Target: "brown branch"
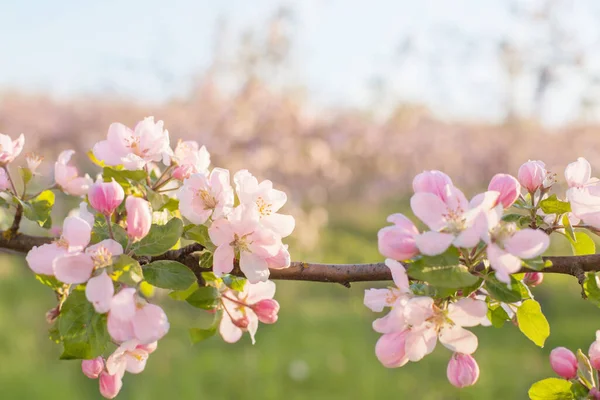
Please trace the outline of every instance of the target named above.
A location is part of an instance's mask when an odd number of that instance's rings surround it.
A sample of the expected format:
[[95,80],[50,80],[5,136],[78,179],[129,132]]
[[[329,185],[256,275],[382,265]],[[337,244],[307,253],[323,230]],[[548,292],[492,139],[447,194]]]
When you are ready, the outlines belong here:
[[[385,281],[392,279],[389,269],[382,263],[360,264],[327,264],[303,262],[292,262],[291,267],[284,269],[271,269],[270,279],[337,283],[347,286],[352,282]],[[554,256],[544,257],[544,260],[552,262],[552,266],[546,268],[541,272],[571,275],[581,281],[585,272],[600,271],[600,254],[581,256]],[[202,245],[195,243],[176,250],[171,250],[159,256],[151,257],[139,257],[139,261],[143,265],[153,261],[162,260],[173,260],[178,261],[186,265],[200,278],[202,272],[206,271],[200,267],[196,254],[204,249]],[[4,231],[0,236],[0,251],[7,251],[21,253],[25,253],[35,246],[39,246],[46,243],[50,243],[53,239],[48,237],[38,237],[19,234],[11,238],[7,238]],[[233,274],[242,275],[237,262]],[[530,269],[524,268],[519,272],[534,272]]]

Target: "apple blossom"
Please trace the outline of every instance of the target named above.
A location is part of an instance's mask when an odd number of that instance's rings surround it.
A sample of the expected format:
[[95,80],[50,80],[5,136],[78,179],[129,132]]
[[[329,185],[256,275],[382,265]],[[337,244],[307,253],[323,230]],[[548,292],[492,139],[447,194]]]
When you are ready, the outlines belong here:
[[130,340],[120,345],[106,361],[106,369],[109,374],[123,376],[125,372],[136,374],[141,373],[145,368],[149,353],[144,349],[139,347],[137,340]]
[[600,330],[596,331],[596,339],[591,345],[588,352],[590,362],[593,368],[597,370],[600,370]]
[[124,191],[120,184],[114,181],[114,179],[110,182],[104,182],[99,179],[95,183],[90,186],[88,193],[88,199],[92,207],[97,211],[107,216],[110,216],[122,202],[125,196]]
[[122,376],[118,375],[112,375],[105,371],[103,371],[99,377],[99,389],[102,396],[108,399],[112,399],[116,397],[119,393],[122,387]]
[[20,155],[24,146],[24,135],[20,134],[16,140],[12,140],[9,136],[4,134],[0,134],[0,166],[5,166],[11,162]]
[[510,207],[520,196],[521,186],[518,180],[512,176],[507,174],[496,174],[492,179],[489,184],[488,189],[490,191],[496,191],[500,193],[499,197],[497,201],[502,204],[505,209]]
[[104,359],[100,356],[90,360],[82,360],[82,371],[88,378],[93,379],[97,379],[104,368]]
[[127,215],[127,233],[130,238],[135,241],[139,240],[146,236],[150,230],[152,222],[152,214],[150,204],[149,202],[141,198],[129,195],[126,199],[125,204]]
[[67,194],[75,196],[82,196],[86,194],[90,186],[93,182],[87,173],[84,177],[79,176],[78,169],[74,166],[70,165],[69,163],[75,151],[73,150],[66,150],[61,152],[55,165],[54,170],[56,184]]
[[373,311],[380,312],[386,307],[392,307],[398,299],[408,299],[412,294],[409,285],[408,277],[404,267],[401,263],[391,259],[387,259],[385,262],[386,266],[390,269],[395,287],[384,289],[369,289],[365,290],[364,301],[365,306],[366,306]]
[[93,148],[93,152],[96,158],[102,161],[109,166],[115,166],[122,165],[129,170],[138,170],[144,168],[148,162],[155,161],[155,162],[163,160],[167,165],[170,161],[170,156],[172,152],[169,146],[170,141],[168,131],[163,129],[163,121],[154,122],[154,117],[148,117],[138,123],[133,130],[120,123],[113,123],[109,128],[106,140],[97,143]]
[[529,161],[521,165],[519,169],[517,178],[521,185],[531,193],[535,192],[540,188],[544,186],[544,182],[547,178],[548,172],[546,169],[545,164],[541,161],[535,161],[529,160]]
[[276,300],[270,299],[263,299],[251,306],[252,310],[254,311],[258,318],[260,322],[267,324],[272,324],[276,322],[278,318],[278,313],[280,308],[279,304]]
[[568,349],[564,347],[558,347],[553,349],[550,355],[550,361],[552,369],[560,376],[566,379],[572,379],[577,376],[578,364],[577,359],[574,353]]
[[393,226],[388,226],[381,229],[378,233],[378,242],[379,252],[386,257],[398,260],[407,260],[412,258],[417,255],[419,251],[416,245],[415,238],[419,233],[416,227],[408,218],[401,214],[392,214],[387,219],[387,221],[394,224]]
[[461,388],[474,385],[477,381],[479,376],[479,367],[475,359],[469,354],[454,353],[449,362],[447,369],[447,375],[448,379],[452,385],[458,388]]
[[295,221],[293,217],[289,215],[279,214],[277,211],[287,202],[287,195],[282,191],[274,189],[271,181],[267,180],[260,182],[247,170],[241,170],[235,174],[234,179],[237,194],[241,204],[250,207],[256,207],[261,221],[261,224],[270,229],[281,237],[285,237],[291,234],[295,226]]
[[201,173],[197,173],[184,180],[183,186],[179,190],[177,195],[179,199],[179,208],[182,215],[195,224],[203,224],[211,217],[215,220],[226,215],[232,210],[234,202],[234,194],[230,182],[229,171],[221,168],[214,168],[209,175]]
[[412,184],[414,193],[430,193],[442,199],[445,203],[447,194],[447,187],[452,187],[454,186],[450,177],[441,171],[432,170],[430,171],[425,171],[415,176]]
[[210,155],[205,146],[199,147],[198,143],[194,141],[179,141],[174,151],[173,159],[178,164],[173,171],[172,176],[176,179],[183,180],[196,173],[201,173],[208,174],[208,168],[210,164]]
[[525,284],[531,287],[535,287],[539,285],[543,282],[543,274],[539,272],[530,272],[525,274],[523,281]]

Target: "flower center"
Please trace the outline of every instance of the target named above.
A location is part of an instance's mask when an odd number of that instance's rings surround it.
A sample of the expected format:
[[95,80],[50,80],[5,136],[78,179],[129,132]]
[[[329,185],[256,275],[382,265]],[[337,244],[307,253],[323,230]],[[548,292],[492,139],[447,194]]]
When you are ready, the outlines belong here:
[[249,245],[247,238],[248,234],[240,237],[238,234],[234,234],[234,240],[229,244],[237,251],[243,251],[250,252]]
[[256,201],[259,213],[263,216],[267,216],[272,214],[272,205],[271,203],[267,203],[262,197],[258,197]]
[[491,241],[501,246],[503,242],[511,237],[516,233],[517,229],[515,223],[503,223],[498,225],[492,230],[491,235]]
[[459,208],[455,210],[449,209],[448,208],[448,212],[444,215],[446,222],[446,226],[444,232],[448,233],[457,234],[461,232],[465,229],[465,220],[462,209]]
[[92,253],[92,258],[94,262],[94,267],[97,269],[109,266],[112,264],[112,253],[105,247],[102,246]]
[[204,208],[207,210],[211,209],[215,209],[217,205],[217,201],[215,197],[210,194],[206,189],[202,189],[197,192],[197,196],[200,198],[204,205]]

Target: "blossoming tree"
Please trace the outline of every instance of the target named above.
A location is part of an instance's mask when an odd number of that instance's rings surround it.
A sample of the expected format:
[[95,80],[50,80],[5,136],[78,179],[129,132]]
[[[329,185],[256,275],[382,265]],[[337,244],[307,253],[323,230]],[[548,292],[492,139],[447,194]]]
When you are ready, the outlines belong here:
[[[12,225],[0,237],[0,249],[26,253],[26,262],[39,281],[55,292],[58,301],[46,315],[51,339],[63,347],[61,359],[82,359],[82,372],[91,379],[98,379],[100,392],[106,399],[118,396],[125,373],[140,374],[160,339],[169,332],[169,320],[162,307],[151,302],[147,287],[167,289],[170,297],[214,314],[214,321],[208,328],[190,328],[191,341],[198,342],[219,333],[225,342],[236,342],[247,332],[254,344],[259,323],[275,324],[279,310],[273,279],[335,282],[347,286],[356,281],[393,281],[387,289],[366,289],[363,303],[374,312],[389,311],[373,322],[373,329],[382,335],[375,345],[375,355],[384,367],[395,368],[423,359],[440,343],[451,351],[447,372],[448,381],[457,388],[476,384],[480,371],[474,356],[478,346],[477,337],[468,328],[480,325],[500,328],[509,320],[535,344],[542,347],[551,330],[529,287],[541,284],[545,273],[561,273],[575,276],[581,285],[584,297],[600,306],[600,258],[588,233],[600,232],[600,180],[592,177],[590,165],[583,157],[565,167],[568,191],[559,197],[552,191],[556,178],[541,161],[528,161],[520,167],[517,177],[501,173],[492,178],[487,191],[468,199],[445,173],[429,170],[414,177],[411,207],[423,230],[404,214],[392,214],[378,235],[379,250],[386,262],[362,265],[342,265],[293,262],[284,239],[294,231],[294,217],[280,213],[288,198],[269,181],[260,182],[247,170],[238,171],[231,178],[229,170],[210,167],[210,154],[195,142],[179,142],[172,150],[169,134],[161,122],[148,117],[131,129],[120,123],[110,125],[106,139],[94,145],[88,156],[101,170],[95,181],[70,164],[73,150],[62,151],[54,166],[54,183],[34,194],[29,189],[43,158],[28,154],[16,181],[10,173],[26,142],[22,134],[15,140],[0,133],[0,205],[14,214]],[[560,378],[549,378],[533,384],[528,395],[533,399],[600,399],[600,330],[587,355],[560,347],[551,351],[550,364]],[[53,228],[50,215],[55,201],[54,191],[81,198],[80,206],[66,217],[60,229]],[[573,256],[543,257],[553,233],[565,236],[572,244]],[[19,232],[23,217],[47,230],[46,236],[31,236]]]

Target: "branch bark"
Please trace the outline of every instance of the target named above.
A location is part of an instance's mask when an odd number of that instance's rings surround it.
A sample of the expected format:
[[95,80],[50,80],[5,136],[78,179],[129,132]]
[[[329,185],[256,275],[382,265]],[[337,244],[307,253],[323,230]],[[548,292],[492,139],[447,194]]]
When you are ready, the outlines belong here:
[[[270,269],[270,279],[334,283],[338,283],[348,287],[353,282],[387,281],[392,279],[391,273],[384,263],[356,264],[328,264],[297,261],[292,263],[290,267],[285,269]],[[600,254],[581,256],[554,256],[544,257],[544,260],[551,261],[553,265],[541,271],[545,273],[565,274],[577,277],[581,282],[584,272],[600,271]],[[200,278],[202,272],[206,271],[200,267],[195,253],[204,250],[202,245],[195,243],[176,250],[171,250],[159,256],[151,257],[140,257],[139,260],[142,265],[159,260],[172,260],[180,262],[186,265]],[[46,237],[39,237],[20,234],[11,237],[4,232],[0,233],[0,251],[16,253],[26,253],[33,247],[49,243],[54,239]],[[236,261],[233,275],[243,276]],[[520,272],[534,272],[531,270],[523,267]]]

